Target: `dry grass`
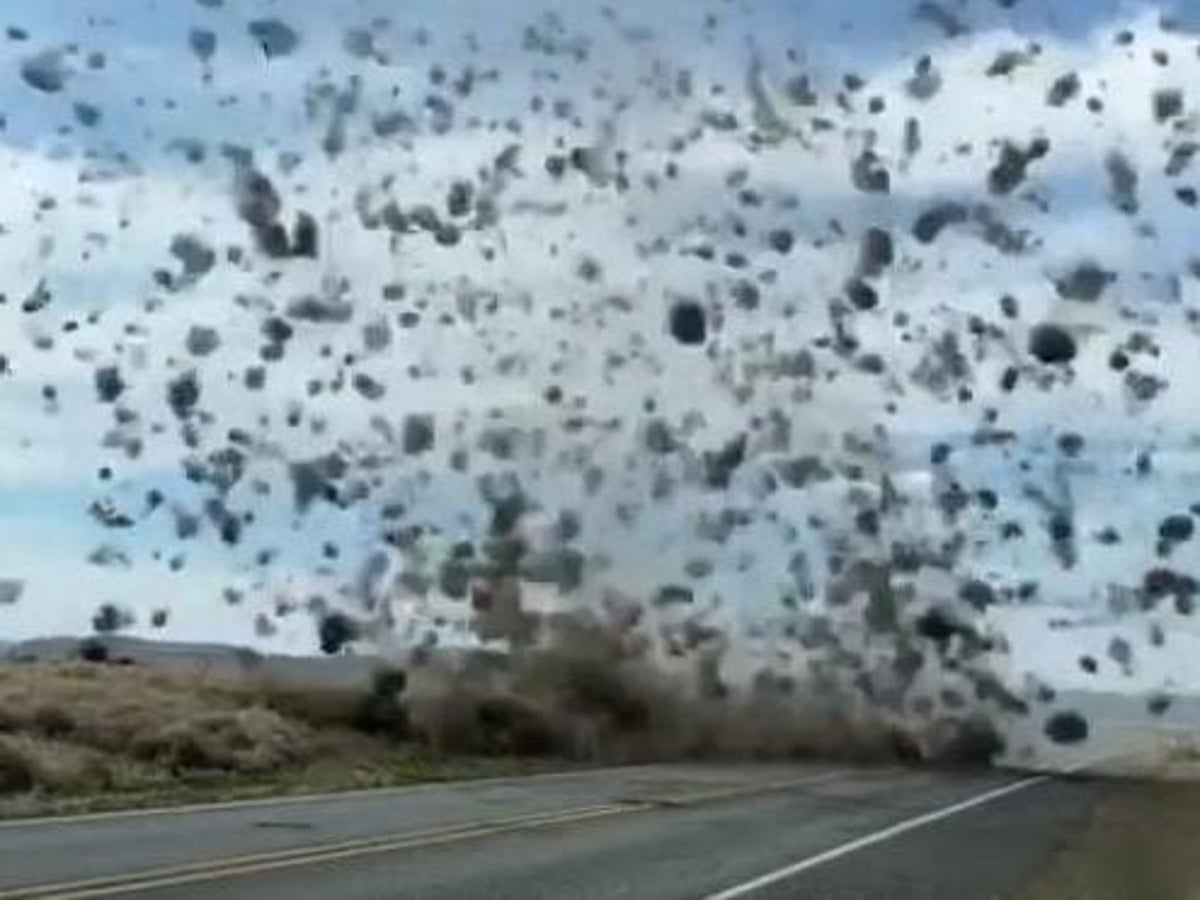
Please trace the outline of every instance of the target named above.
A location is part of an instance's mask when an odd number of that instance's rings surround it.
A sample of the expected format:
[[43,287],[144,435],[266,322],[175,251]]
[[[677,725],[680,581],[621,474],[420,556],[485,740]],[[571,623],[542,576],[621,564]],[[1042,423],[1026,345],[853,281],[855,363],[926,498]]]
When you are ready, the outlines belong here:
[[552,646],[505,657],[477,656],[426,661],[409,673],[380,672],[371,686],[355,689],[275,683],[259,675],[183,674],[150,667],[81,662],[0,665],[0,815],[32,805],[109,802],[114,797],[149,803],[170,798],[384,785],[459,776],[563,767],[566,762],[589,764],[675,759],[822,758],[982,763],[995,750],[991,731],[966,721],[923,723],[917,732],[871,710],[848,708],[834,696],[809,696],[805,691],[747,696],[728,691],[710,666],[675,673],[659,670],[634,637],[584,621],[562,629]]
[[194,678],[148,668],[77,663],[0,665],[0,814],[117,806],[261,794],[378,786],[511,771],[524,768],[506,760],[477,760],[433,755],[403,739],[403,713],[363,691],[301,687],[225,677]]
[[186,769],[265,773],[304,759],[319,750],[317,736],[309,723],[271,708],[268,696],[253,685],[188,681],[179,676],[129,667],[106,667],[83,664],[16,666],[0,670],[0,732],[45,742],[62,743],[175,771]]
[[1200,785],[1130,781],[1116,785],[1100,805],[1087,827],[1057,853],[1031,885],[1016,900],[1066,900],[1083,897],[1089,900],[1200,900],[1200,856],[1197,852],[1197,837],[1200,833]]

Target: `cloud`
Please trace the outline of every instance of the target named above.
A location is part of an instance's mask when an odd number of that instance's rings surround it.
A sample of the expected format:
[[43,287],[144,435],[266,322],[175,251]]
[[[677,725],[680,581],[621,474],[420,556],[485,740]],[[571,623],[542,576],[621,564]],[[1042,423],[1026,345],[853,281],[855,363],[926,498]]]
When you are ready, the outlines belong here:
[[[758,495],[769,452],[724,494],[652,509],[644,500],[651,477],[693,478],[701,454],[725,444],[754,417],[785,409],[794,421],[787,453],[838,453],[846,431],[871,435],[881,425],[908,471],[927,469],[929,444],[940,437],[960,444],[958,476],[973,488],[998,484],[1009,514],[1039,533],[1041,513],[1020,492],[1054,465],[1021,472],[1019,456],[1052,457],[1054,436],[1068,427],[1101,444],[1092,472],[1073,472],[1081,533],[1109,523],[1130,455],[1153,443],[1186,457],[1192,419],[1186,390],[1168,390],[1151,404],[1135,404],[1108,365],[1112,348],[1136,328],[1153,333],[1161,354],[1137,364],[1182,386],[1193,381],[1193,327],[1179,324],[1197,289],[1186,276],[1188,216],[1161,173],[1170,151],[1196,129],[1195,108],[1169,128],[1153,121],[1153,91],[1194,83],[1199,65],[1187,35],[1160,33],[1154,12],[1113,19],[1096,4],[1024,4],[1008,18],[988,8],[964,37],[941,41],[905,7],[820,2],[808,8],[795,62],[778,46],[795,34],[795,4],[762,4],[708,38],[697,11],[662,8],[584,25],[565,10],[562,42],[592,38],[598,47],[578,69],[518,53],[520,22],[546,19],[512,14],[501,29],[431,14],[438,33],[423,50],[415,8],[382,39],[403,62],[392,67],[345,56],[332,7],[311,4],[296,14],[303,42],[295,55],[265,63],[242,33],[241,14],[161,14],[141,25],[128,13],[83,42],[111,49],[109,66],[74,83],[107,113],[96,133],[55,131],[66,102],[48,110],[9,84],[12,143],[0,151],[0,205],[6,212],[0,260],[22,292],[0,310],[12,374],[0,381],[7,426],[0,440],[0,479],[22,482],[28,529],[74,535],[54,549],[13,536],[8,564],[45,570],[18,611],[4,610],[6,629],[87,627],[83,585],[144,606],[165,593],[180,598],[172,633],[248,639],[249,617],[238,609],[202,616],[230,575],[208,544],[185,579],[143,566],[104,576],[67,561],[97,538],[73,523],[96,490],[95,469],[112,464],[116,495],[139,499],[149,485],[171,483],[184,450],[165,400],[165,382],[190,366],[198,368],[207,441],[269,417],[271,441],[256,461],[276,479],[261,543],[282,544],[293,524],[281,463],[374,435],[373,418],[397,425],[406,412],[437,412],[440,441],[473,449],[490,419],[548,433],[542,460],[508,465],[564,504],[585,505],[597,554],[610,560],[606,576],[642,588],[680,571],[697,549],[697,519],[727,502],[770,509],[784,521],[835,510],[840,497]],[[833,360],[808,399],[793,381],[754,373],[836,330],[829,301],[844,294],[863,228],[893,229],[898,264],[878,282],[879,310],[852,317],[853,337],[887,364],[882,377]],[[442,209],[452,181],[488,169],[511,143],[522,147],[498,223],[446,249],[425,234],[399,236],[359,226],[356,192],[375,210],[388,200]],[[226,262],[229,247],[250,242],[232,204],[233,166],[215,151],[220,142],[247,144],[281,189],[285,222],[302,210],[316,217],[321,234],[318,260]],[[980,543],[973,564],[1004,579],[1044,570],[1046,599],[1093,606],[1105,581],[1146,566],[1152,538],[1120,553],[1085,551],[1078,569],[1059,574],[1047,551]],[[708,548],[723,566],[704,590],[749,617],[773,612],[790,547],[763,527]],[[263,390],[247,392],[242,372],[261,361],[263,309],[282,312],[295,297],[332,294],[345,276],[355,320],[341,329],[298,323],[282,360],[270,365]],[[1010,364],[1035,381],[1023,347],[1029,325],[1046,317],[1076,330],[1082,351],[1072,380],[1005,395],[998,383]],[[420,460],[395,462],[396,493],[451,528],[471,515],[472,478]],[[965,333],[973,317],[998,323],[1000,338],[962,339],[976,402],[913,387],[910,379],[944,329]],[[1026,254],[1004,253],[982,239],[977,212],[927,245],[911,235],[913,221],[934,202],[988,203],[993,219],[1040,242]],[[121,365],[146,449],[134,460],[98,446],[113,414],[93,402],[96,363]],[[632,190],[547,172],[546,157],[597,143],[628,152]],[[330,118],[304,109],[314,79],[342,88],[361,78],[361,111],[347,119],[347,150],[332,159],[317,150]],[[439,62],[451,77],[497,58],[502,75],[457,104],[454,129],[439,135],[425,104]],[[666,309],[684,294],[723,308],[711,353],[680,353],[665,336]],[[638,461],[641,436],[629,415],[653,398],[657,413],[695,438],[691,457],[653,465]],[[1052,149],[1011,196],[987,196],[987,180],[1005,139],[1023,145],[1047,137]],[[1120,274],[1102,302],[1086,307],[1063,301],[1052,279],[1086,255]],[[153,269],[181,273],[168,248],[176,232],[202,236],[220,262],[209,275],[177,290],[154,281]],[[1142,174],[1137,217],[1112,206],[1104,158],[1116,149]],[[580,419],[627,418],[619,428],[564,435],[542,392],[550,381],[563,386]],[[331,392],[346,353],[388,393],[374,405]],[[890,195],[866,194],[852,186],[851,162],[869,147],[892,173]],[[183,50],[187,27],[202,22],[221,30],[210,82]],[[969,448],[984,404],[1021,439],[1005,450]],[[361,548],[378,522],[315,520],[297,528],[307,542],[327,529]],[[371,114],[398,109],[420,124],[412,136],[381,141],[371,133]],[[1138,488],[1126,511],[1133,532],[1151,534],[1162,496]],[[998,52],[1025,48],[1036,33],[1041,53],[1006,77],[985,74]],[[1047,88],[1066,71],[1079,74],[1080,97],[1058,110],[1046,107]],[[222,345],[202,361],[188,358],[186,335],[196,325],[220,331]],[[912,97],[906,85],[926,52],[941,87],[926,101]],[[577,459],[614,472],[598,498],[581,488]],[[786,100],[788,79],[809,73],[819,105],[798,107]],[[25,315],[18,302],[43,279],[55,297],[46,312]],[[797,247],[786,257],[767,249],[765,225],[794,230]],[[166,147],[179,138],[202,140],[210,155],[194,166]],[[746,137],[772,111],[789,137],[773,143]],[[386,317],[392,343],[370,352],[360,329]],[[743,270],[703,260],[705,246],[742,253]],[[732,297],[746,280],[756,284],[758,309],[742,309]],[[1002,293],[1019,299],[1023,315],[1010,323],[996,313]],[[837,99],[851,70],[866,82],[841,111]],[[921,119],[921,151],[905,151],[907,120]],[[278,579],[308,586],[310,565],[301,560]],[[695,76],[691,100],[671,94],[685,69]],[[27,497],[53,488],[61,499],[37,511]],[[56,385],[62,413],[47,414],[43,385]],[[532,93],[563,116],[528,114]],[[95,310],[98,320],[65,334],[62,325]],[[765,59],[762,93],[752,83],[754,53]],[[587,259],[603,263],[596,282],[578,275]],[[642,508],[634,527],[616,517],[620,506]],[[732,114],[742,127],[722,133],[710,123]],[[408,296],[387,301],[384,287],[404,281]],[[129,551],[142,560],[155,541],[137,538]],[[72,25],[44,32],[42,42],[66,40]],[[1128,24],[1134,44],[1115,45],[1112,33]],[[475,55],[461,31],[474,29],[485,50]],[[631,27],[636,18],[658,36],[648,43]],[[303,403],[304,426],[280,425]],[[114,177],[85,181],[80,175],[104,166]],[[400,326],[400,310],[420,317],[419,327]],[[1170,54],[1169,70],[1154,61],[1152,46]],[[1088,112],[1090,96],[1103,98],[1104,115]],[[54,335],[54,351],[38,350],[37,339]],[[280,154],[304,149],[294,168]]]

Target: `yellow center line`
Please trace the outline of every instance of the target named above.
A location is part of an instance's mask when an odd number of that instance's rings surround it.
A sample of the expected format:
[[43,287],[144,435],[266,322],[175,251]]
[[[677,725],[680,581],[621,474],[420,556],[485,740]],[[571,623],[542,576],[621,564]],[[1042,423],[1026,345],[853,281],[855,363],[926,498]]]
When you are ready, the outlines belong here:
[[462,833],[473,834],[481,829],[507,829],[538,824],[546,820],[554,820],[567,815],[587,814],[599,810],[611,810],[613,803],[561,811],[549,811],[493,820],[472,822],[438,828],[266,852],[218,858],[214,860],[165,867],[136,872],[9,890],[0,892],[0,900],[24,900],[29,897],[59,896],[58,892],[100,888],[135,880],[182,876],[219,867],[241,867],[251,865],[268,865],[275,862],[286,862],[296,858],[304,859],[314,854],[342,852],[369,849],[380,845],[389,846],[397,842],[454,837]]
[[172,817],[196,813],[216,813],[282,806],[305,807],[311,805],[362,799],[369,800],[424,793],[442,790],[483,789],[533,783],[588,779],[607,774],[621,775],[655,768],[653,764],[570,770],[514,776],[510,775],[481,778],[470,778],[454,781],[435,781],[397,786],[350,789],[320,793],[301,793],[146,808],[134,808],[71,814],[6,818],[0,819],[0,830],[29,829],[35,827],[57,827],[117,820],[156,817]]
[[210,867],[181,874],[148,877],[149,873],[95,887],[69,890],[43,889],[26,896],[48,900],[82,900],[86,898],[109,897],[266,872],[419,848],[424,848],[512,832],[578,822],[640,810],[632,806],[612,806],[500,825],[460,828],[438,833],[336,850],[320,848],[304,854],[272,860],[231,865],[225,860],[213,862]]
[[697,792],[662,800],[631,800],[459,825],[442,828],[277,851],[222,858],[208,861],[61,883],[38,885],[0,892],[0,900],[73,900],[131,894],[163,888],[412,849],[435,846],[508,833],[576,823],[600,818],[659,809],[664,805],[687,806],[798,788],[843,777],[846,772],[834,772],[799,779]]

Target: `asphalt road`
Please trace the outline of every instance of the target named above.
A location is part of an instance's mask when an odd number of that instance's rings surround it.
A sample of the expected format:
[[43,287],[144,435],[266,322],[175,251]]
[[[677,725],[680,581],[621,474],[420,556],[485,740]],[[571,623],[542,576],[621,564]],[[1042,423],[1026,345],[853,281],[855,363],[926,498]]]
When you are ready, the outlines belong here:
[[435,898],[685,898],[711,900],[754,898],[990,900],[1013,896],[1050,852],[1085,821],[1102,788],[1098,782],[991,773],[942,773],[897,769],[857,769],[819,765],[659,765],[433,786],[310,799],[0,824],[0,900],[101,897],[364,900]]

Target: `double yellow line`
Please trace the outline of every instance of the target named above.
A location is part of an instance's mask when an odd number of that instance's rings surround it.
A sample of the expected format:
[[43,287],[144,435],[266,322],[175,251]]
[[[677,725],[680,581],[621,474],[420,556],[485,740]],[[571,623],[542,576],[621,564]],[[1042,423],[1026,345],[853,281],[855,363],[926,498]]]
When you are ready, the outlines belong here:
[[540,829],[668,807],[688,806],[799,788],[842,777],[845,772],[833,772],[801,779],[691,793],[677,798],[620,801],[552,812],[537,813],[439,828],[276,851],[251,854],[122,874],[0,891],[0,900],[73,900],[118,896],[266,872],[406,850],[431,847],[514,832]]
[[516,831],[569,823],[638,810],[636,804],[607,804],[554,813],[536,814],[451,827],[354,840],[295,849],[229,857],[203,862],[155,869],[133,873],[51,884],[0,892],[0,900],[78,900],[153,890],[281,869],[347,859],[362,856],[432,846]]

